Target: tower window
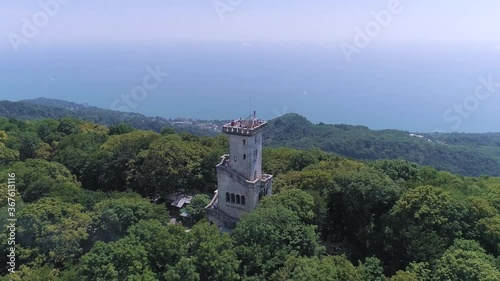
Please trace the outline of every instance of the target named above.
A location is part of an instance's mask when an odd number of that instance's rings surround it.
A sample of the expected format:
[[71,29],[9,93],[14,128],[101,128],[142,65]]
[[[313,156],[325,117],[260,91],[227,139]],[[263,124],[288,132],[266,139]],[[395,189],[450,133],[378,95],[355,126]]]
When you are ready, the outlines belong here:
[[246,160],[246,154],[243,154],[243,159]]
[[236,204],[240,204],[241,203],[240,199],[240,195],[236,195]]
[[243,143],[243,145],[246,145],[246,140],[244,138]]
[[241,196],[241,204],[244,205],[246,204],[245,200],[245,196]]
[[230,195],[228,191],[226,194],[226,202],[229,202],[230,200]]
[[237,157],[235,155],[234,157],[234,161],[236,162],[237,161]]
[[254,171],[254,180],[258,179],[257,178],[257,171]]
[[231,203],[235,203],[235,194],[231,194]]

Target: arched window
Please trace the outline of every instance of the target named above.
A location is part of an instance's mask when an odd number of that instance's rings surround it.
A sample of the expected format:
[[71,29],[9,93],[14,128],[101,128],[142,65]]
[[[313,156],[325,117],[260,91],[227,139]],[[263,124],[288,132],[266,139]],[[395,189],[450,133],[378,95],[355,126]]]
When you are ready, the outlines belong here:
[[231,203],[235,203],[235,195],[233,194],[231,194]]
[[237,157],[235,155],[234,157],[234,161],[237,161]]
[[240,195],[236,195],[236,204],[240,204],[241,203],[240,199]]
[[258,179],[257,178],[257,171],[254,171],[254,180]]
[[243,154],[243,159],[246,160],[246,154]]
[[241,196],[241,204],[244,205],[246,204],[245,200],[245,196]]
[[230,200],[230,195],[228,191],[226,194],[226,202],[229,202]]
[[243,143],[243,145],[246,145],[246,140],[244,138]]

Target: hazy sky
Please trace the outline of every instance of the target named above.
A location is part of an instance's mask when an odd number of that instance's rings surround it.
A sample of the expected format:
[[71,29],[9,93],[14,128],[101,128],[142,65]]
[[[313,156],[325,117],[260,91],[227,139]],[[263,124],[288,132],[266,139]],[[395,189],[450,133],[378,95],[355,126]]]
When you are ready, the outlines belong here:
[[[236,40],[241,41],[264,40],[352,40],[356,27],[363,28],[372,18],[371,13],[387,9],[390,0],[351,0],[347,1],[331,0],[302,1],[294,0],[149,0],[145,1],[117,0],[98,1],[58,0],[67,2],[49,19],[49,23],[40,29],[35,37],[29,41],[31,45],[87,43],[108,43],[128,41],[150,41],[157,42],[201,40],[206,41]],[[497,29],[500,25],[500,0],[444,0],[436,1],[400,0],[402,10],[398,15],[393,15],[389,25],[383,29],[376,39],[381,40],[500,40],[500,33]],[[42,10],[39,2],[50,2],[56,0],[24,1],[0,0],[0,33],[3,39],[0,43],[0,47],[10,46],[7,34],[12,32],[21,35],[24,17],[32,21],[35,13]],[[235,4],[223,14],[223,21],[213,4],[218,2],[221,9],[230,2]]]
[[[286,111],[301,113],[315,121],[369,125],[374,128],[394,128],[429,131],[439,127],[446,131],[500,131],[499,114],[500,96],[493,95],[487,100],[472,104],[479,77],[490,77],[496,87],[500,80],[500,15],[500,0],[362,0],[202,0],[104,0],[0,0],[0,99],[18,100],[43,96],[81,102],[87,100],[93,105],[110,108],[115,100],[130,92],[145,75],[145,67],[159,65],[171,74],[166,82],[133,110],[147,115],[180,116],[209,119],[225,119],[229,113],[218,109],[218,98],[232,97],[234,112],[246,111],[249,96],[254,97],[254,105],[267,119]],[[359,30],[363,30],[373,40],[361,47]],[[465,105],[470,107],[472,112],[458,113],[455,106]],[[452,127],[458,120],[463,121],[463,127]],[[231,43],[205,44],[197,42],[227,42]],[[13,48],[12,40],[17,40],[18,48]],[[307,43],[285,42],[290,41],[313,41]],[[357,48],[344,48],[345,43]]]

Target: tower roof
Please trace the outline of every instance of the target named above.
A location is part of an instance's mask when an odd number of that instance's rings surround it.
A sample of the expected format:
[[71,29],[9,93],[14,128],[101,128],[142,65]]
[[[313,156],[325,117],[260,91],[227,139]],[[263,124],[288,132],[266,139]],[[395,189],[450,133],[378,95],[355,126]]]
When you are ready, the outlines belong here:
[[232,121],[222,126],[222,132],[229,134],[247,136],[251,136],[257,133],[263,129],[268,125],[266,121],[255,118],[255,113],[246,119],[242,120],[242,119]]

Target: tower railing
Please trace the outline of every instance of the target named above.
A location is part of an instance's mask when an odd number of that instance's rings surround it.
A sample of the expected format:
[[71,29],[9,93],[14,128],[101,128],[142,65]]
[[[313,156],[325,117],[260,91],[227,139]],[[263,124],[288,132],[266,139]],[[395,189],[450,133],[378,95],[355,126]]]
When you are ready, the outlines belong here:
[[211,201],[205,208],[205,209],[209,209],[214,207],[216,202],[218,201],[218,189],[217,191],[216,189],[215,194]]
[[252,135],[260,131],[266,127],[268,123],[262,120],[255,119],[253,120],[245,120],[231,121],[233,122],[227,124],[222,127],[222,130],[224,133],[242,135]]

